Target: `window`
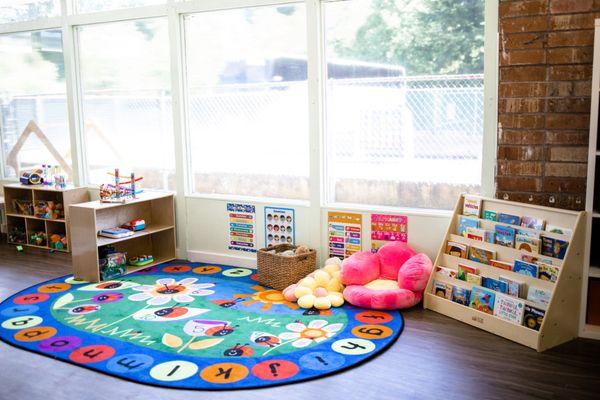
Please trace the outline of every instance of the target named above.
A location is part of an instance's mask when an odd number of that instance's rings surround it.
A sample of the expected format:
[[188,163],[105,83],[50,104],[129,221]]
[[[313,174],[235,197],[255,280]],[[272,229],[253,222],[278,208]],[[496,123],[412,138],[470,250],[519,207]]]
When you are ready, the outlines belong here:
[[59,0],[0,0],[0,24],[5,23],[27,21],[41,18],[54,17],[60,15],[60,9]]
[[329,202],[440,209],[452,209],[459,192],[479,192],[481,188],[483,123],[483,78],[484,0],[473,0],[458,2],[423,0],[419,1],[399,0],[382,2],[375,0],[353,0],[341,2],[324,3],[327,74],[326,95],[326,140],[327,198]]
[[172,124],[172,113],[167,20],[161,18],[85,26],[78,29],[80,53],[83,119],[85,138],[88,183],[97,184],[107,181],[107,172],[116,167],[127,172],[131,171],[144,178],[142,185],[149,188],[174,189],[174,154]]
[[307,62],[306,45],[306,15],[304,5],[285,5],[200,13],[186,16],[185,21],[188,97],[188,114],[192,176],[195,193],[225,194],[296,199],[307,199],[309,170]]
[[60,29],[0,35],[0,137],[2,141],[1,151],[3,152],[4,178],[14,178],[22,170],[35,167],[41,164],[61,165],[66,173],[70,174],[71,159],[66,97],[65,74],[62,46],[62,37]]
[[77,8],[77,12],[84,13],[102,11],[120,9],[136,7],[159,4],[164,4],[168,0],[76,0]]

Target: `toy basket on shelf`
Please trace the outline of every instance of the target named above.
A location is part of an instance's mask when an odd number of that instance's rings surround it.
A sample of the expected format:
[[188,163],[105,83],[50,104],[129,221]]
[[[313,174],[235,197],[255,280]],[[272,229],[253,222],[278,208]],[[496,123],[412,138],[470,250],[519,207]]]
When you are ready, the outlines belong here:
[[286,244],[281,244],[272,247],[259,249],[257,253],[257,258],[258,280],[261,285],[270,287],[277,290],[282,290],[288,286],[297,282],[316,269],[316,250],[310,249],[308,253],[293,255],[282,255],[282,253],[288,250],[295,250],[297,246]]

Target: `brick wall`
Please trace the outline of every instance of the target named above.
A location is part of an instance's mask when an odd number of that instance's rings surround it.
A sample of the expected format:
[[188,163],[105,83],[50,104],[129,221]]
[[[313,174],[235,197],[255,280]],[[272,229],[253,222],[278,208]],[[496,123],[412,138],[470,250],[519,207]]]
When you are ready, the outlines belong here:
[[583,209],[585,205],[586,171],[593,50],[594,18],[600,17],[600,0],[500,0],[499,21],[500,38],[499,49],[498,140],[496,180],[496,194],[499,198],[571,209]]

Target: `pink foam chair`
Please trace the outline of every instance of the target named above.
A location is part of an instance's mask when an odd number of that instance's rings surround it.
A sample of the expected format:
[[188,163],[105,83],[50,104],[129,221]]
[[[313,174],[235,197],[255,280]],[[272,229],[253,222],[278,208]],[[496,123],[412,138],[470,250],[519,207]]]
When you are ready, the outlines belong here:
[[390,242],[380,248],[378,253],[364,252],[358,252],[342,262],[341,279],[346,287],[343,293],[344,297],[349,303],[359,307],[384,310],[408,308],[420,303],[432,269],[432,262],[424,253],[417,253],[409,246],[402,242]]

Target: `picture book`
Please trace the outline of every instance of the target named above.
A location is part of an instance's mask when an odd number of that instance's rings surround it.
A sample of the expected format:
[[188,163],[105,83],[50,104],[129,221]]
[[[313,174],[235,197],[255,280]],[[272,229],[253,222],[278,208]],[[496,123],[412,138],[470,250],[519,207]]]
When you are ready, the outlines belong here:
[[517,234],[515,237],[515,249],[521,250],[533,253],[539,253],[539,239],[538,239],[524,235]]
[[444,276],[446,276],[450,278],[456,278],[457,273],[454,269],[441,266],[439,266],[436,268],[436,272]]
[[525,311],[525,304],[522,300],[512,297],[501,294],[496,294],[496,297],[494,307],[493,314],[498,317],[518,325],[522,325]]
[[482,277],[482,286],[489,289],[502,293],[507,293],[507,285],[505,282],[489,277],[484,277],[486,276]]
[[458,218],[458,235],[465,237],[467,237],[467,228],[479,228],[479,220],[475,218],[459,215]]
[[113,227],[115,228],[102,229],[102,230],[98,232],[98,235],[110,238],[121,238],[130,236],[134,234],[134,232],[128,229],[126,229],[118,227]]
[[533,238],[539,239],[540,235],[538,232],[524,229],[517,229],[516,232],[517,235],[522,235],[527,236]]
[[485,230],[484,239],[485,242],[492,243],[492,244],[495,243],[495,232],[490,230]]
[[533,277],[536,278],[538,277],[538,267],[536,264],[530,263],[525,262],[520,260],[515,260],[513,271],[520,274]]
[[536,256],[529,254],[521,254],[521,260],[530,263],[541,263],[539,262],[545,263],[549,265],[553,265],[552,260],[548,258],[538,256],[537,254]]
[[482,277],[479,275],[472,273],[468,272],[466,277],[466,281],[473,284],[481,286],[482,282]]
[[515,215],[503,213],[499,213],[498,216],[498,222],[499,222],[512,225],[519,225],[520,223],[520,217]]
[[450,241],[448,241],[447,244],[446,249],[446,253],[453,256],[463,258],[467,258],[468,250],[468,246],[464,244],[456,242]]
[[500,268],[506,270],[512,271],[513,269],[513,265],[510,263],[502,261],[496,260],[490,260],[490,265],[494,267]]
[[471,290],[469,301],[469,306],[479,311],[490,314],[493,314],[493,311],[495,299],[495,293],[492,291],[483,287],[474,285]]
[[459,264],[457,269],[456,278],[460,280],[466,281],[467,279],[467,274],[469,273],[476,274],[477,272],[476,268],[463,264]]
[[531,329],[539,331],[543,321],[545,315],[545,311],[532,306],[526,304],[524,314],[524,321],[523,325]]
[[520,297],[523,293],[524,287],[524,283],[510,278],[499,276],[499,280],[506,283],[507,285],[507,289],[506,294],[511,295],[509,296]]
[[559,271],[558,267],[541,262],[538,262],[538,279],[554,282],[556,282],[558,277]]
[[496,257],[496,252],[492,250],[483,249],[475,246],[471,246],[469,250],[469,258],[470,260],[485,264],[489,264],[491,260]]
[[481,198],[472,196],[464,196],[463,211],[463,215],[468,216],[474,216],[479,218],[481,213]]
[[496,212],[488,210],[484,210],[483,213],[483,219],[494,221],[497,221],[498,215]]
[[536,218],[534,217],[527,216],[523,216],[521,219],[521,226],[533,229],[539,230],[543,230],[545,225],[545,220]]
[[546,231],[552,233],[562,234],[568,236],[572,236],[572,229],[560,227],[555,225],[547,224],[546,227]]
[[545,236],[541,236],[541,254],[547,256],[560,259],[563,259],[566,253],[569,243],[569,242],[558,239]]
[[485,235],[485,230],[482,229],[469,227],[468,229],[467,227],[467,238],[479,241],[484,241]]
[[527,292],[527,300],[546,305],[550,303],[552,292],[548,290],[543,289],[530,286]]
[[514,247],[515,241],[515,228],[509,227],[502,225],[495,225],[495,240],[497,244],[508,247]]
[[451,300],[452,296],[452,292],[453,286],[439,281],[434,281],[434,294],[439,297],[445,298],[449,300]]
[[470,292],[468,289],[461,287],[457,286],[453,286],[451,300],[454,302],[464,305],[469,305],[469,298]]

